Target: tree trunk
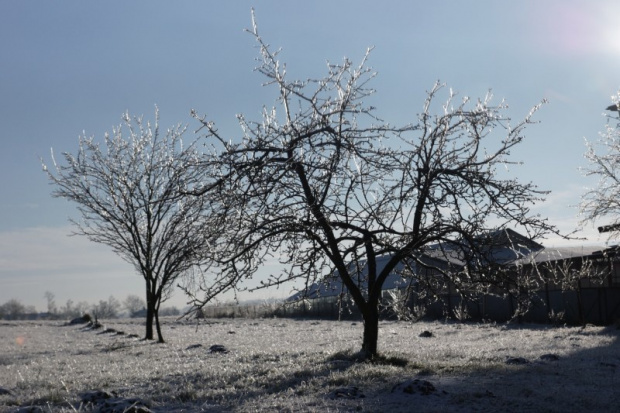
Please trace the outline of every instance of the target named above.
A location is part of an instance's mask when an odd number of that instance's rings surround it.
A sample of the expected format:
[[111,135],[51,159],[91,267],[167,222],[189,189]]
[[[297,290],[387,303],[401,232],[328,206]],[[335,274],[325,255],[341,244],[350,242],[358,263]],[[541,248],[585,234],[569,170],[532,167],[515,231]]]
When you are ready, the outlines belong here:
[[364,320],[364,325],[363,340],[361,352],[364,359],[371,359],[378,355],[378,329],[379,319],[378,302],[369,302],[362,313]]
[[147,286],[146,297],[147,295],[146,311],[147,309],[146,318],[146,329],[145,340],[153,340],[153,323],[155,315],[156,315],[155,310],[155,301],[154,296],[151,292]]
[[144,339],[147,340],[152,340],[153,338],[153,323],[154,315],[153,310],[151,306],[147,304],[146,325],[146,333]]
[[159,343],[163,343],[165,342],[163,338],[159,321],[159,317],[158,313],[159,309],[159,305],[157,305],[154,312],[155,321],[157,334],[158,336],[158,341]]

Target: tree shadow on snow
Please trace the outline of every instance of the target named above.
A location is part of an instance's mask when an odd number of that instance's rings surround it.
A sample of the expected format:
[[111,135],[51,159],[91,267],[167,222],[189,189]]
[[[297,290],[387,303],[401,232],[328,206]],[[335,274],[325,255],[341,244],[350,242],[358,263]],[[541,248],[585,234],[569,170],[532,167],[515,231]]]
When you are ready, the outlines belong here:
[[[449,367],[443,366],[439,368],[426,365],[423,360],[412,360],[402,356],[386,356],[372,363],[358,361],[354,351],[340,352],[323,358],[310,366],[301,362],[298,369],[288,370],[286,374],[277,374],[278,356],[258,356],[250,371],[240,371],[228,377],[228,382],[216,380],[202,373],[165,378],[160,384],[164,387],[158,393],[163,396],[153,399],[157,410],[180,405],[200,407],[205,411],[250,410],[260,408],[266,400],[273,409],[305,410],[310,411],[318,409],[317,398],[322,406],[341,411],[353,410],[388,411],[410,411],[413,404],[417,411],[521,411],[575,412],[587,410],[602,412],[616,411],[620,393],[620,330],[610,327],[602,330],[597,327],[578,330],[568,336],[559,334],[552,339],[562,341],[562,348],[570,347],[572,351],[520,354],[519,343],[486,360],[472,360]],[[607,337],[609,345],[588,349],[588,341],[594,335]],[[538,330],[546,326],[518,326],[514,328]]]
[[[620,331],[617,327],[598,328],[583,328],[570,335],[557,334],[552,340],[563,341],[561,347],[566,348],[567,344],[572,350],[559,352],[535,351],[525,354],[527,347],[516,341],[511,347],[498,352],[495,357],[485,360],[470,360],[454,368],[441,368],[436,370],[419,365],[420,369],[411,379],[430,382],[435,390],[425,395],[422,391],[395,386],[399,392],[378,392],[373,404],[385,411],[407,411],[406,404],[415,403],[416,411],[514,411],[579,412],[587,411],[616,412],[620,398]],[[594,336],[605,336],[608,340],[608,345],[590,348],[587,341]],[[531,325],[513,327],[518,329],[535,331],[551,327]]]

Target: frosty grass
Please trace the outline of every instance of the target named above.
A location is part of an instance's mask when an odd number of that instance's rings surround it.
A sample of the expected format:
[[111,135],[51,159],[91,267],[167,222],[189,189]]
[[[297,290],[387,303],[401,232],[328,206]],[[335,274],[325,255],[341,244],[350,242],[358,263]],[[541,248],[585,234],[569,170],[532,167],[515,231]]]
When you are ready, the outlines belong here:
[[[355,352],[360,349],[363,326],[361,322],[275,319],[223,319],[194,322],[163,319],[164,344],[156,344],[130,335],[143,336],[142,320],[111,320],[104,325],[125,334],[85,329],[81,326],[64,326],[58,321],[0,321],[0,391],[0,411],[14,412],[25,406],[41,406],[43,412],[94,411],[94,406],[80,403],[80,394],[94,390],[105,390],[119,397],[140,398],[155,412],[354,411],[374,412],[531,411],[563,412],[578,411],[602,412],[620,410],[620,331],[615,327],[556,327],[537,325],[521,325],[427,322],[416,323],[384,322],[380,323],[379,350],[384,357],[376,363],[355,362]],[[431,383],[429,394],[397,386],[416,379],[421,383]],[[228,351],[208,351],[216,343]],[[423,331],[431,331],[432,337],[419,337]]]

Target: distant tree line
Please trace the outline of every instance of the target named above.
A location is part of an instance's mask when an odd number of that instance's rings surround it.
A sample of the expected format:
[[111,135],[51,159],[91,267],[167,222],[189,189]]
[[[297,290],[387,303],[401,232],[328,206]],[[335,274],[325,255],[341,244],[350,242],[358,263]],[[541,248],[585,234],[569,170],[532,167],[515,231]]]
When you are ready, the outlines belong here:
[[27,306],[23,304],[19,301],[15,299],[10,299],[10,300],[1,305],[0,306],[0,318],[5,319],[20,319],[24,318],[28,314],[33,314],[37,312],[34,306]]
[[[83,301],[75,302],[69,298],[64,306],[57,306],[55,299],[55,295],[48,291],[44,295],[47,302],[46,311],[39,311],[32,305],[26,305],[16,299],[11,299],[0,305],[0,319],[11,320],[40,319],[72,319],[88,314],[99,319],[108,319],[124,317],[129,317],[134,318],[146,316],[146,304],[143,299],[136,295],[129,295],[121,302],[112,295],[106,300],[100,300],[94,304]],[[175,307],[167,307],[160,310],[160,315],[165,316],[171,316],[180,315],[181,311]]]

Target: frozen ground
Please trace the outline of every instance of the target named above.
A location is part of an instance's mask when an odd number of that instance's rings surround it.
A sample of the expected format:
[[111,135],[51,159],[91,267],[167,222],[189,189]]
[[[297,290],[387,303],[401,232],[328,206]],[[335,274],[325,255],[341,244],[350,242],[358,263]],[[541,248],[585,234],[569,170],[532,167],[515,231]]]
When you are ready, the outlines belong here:
[[[113,320],[105,325],[125,333],[121,334],[84,329],[79,326],[63,326],[58,322],[0,322],[0,411],[75,412],[114,411],[114,405],[89,404],[84,401],[85,392],[103,390],[118,400],[137,398],[153,412],[295,411],[432,412],[524,411],[553,412],[587,411],[592,412],[619,411],[620,400],[620,329],[589,326],[585,328],[522,325],[382,322],[380,326],[380,350],[385,357],[380,363],[355,363],[352,357],[361,344],[362,324],[349,322],[275,319],[228,319],[203,321],[199,324],[166,319],[163,328],[167,344],[153,344],[129,335],[143,335],[143,326],[134,320]],[[214,345],[224,346],[227,352],[208,350]],[[419,337],[424,330],[432,333],[432,337]]]

